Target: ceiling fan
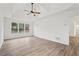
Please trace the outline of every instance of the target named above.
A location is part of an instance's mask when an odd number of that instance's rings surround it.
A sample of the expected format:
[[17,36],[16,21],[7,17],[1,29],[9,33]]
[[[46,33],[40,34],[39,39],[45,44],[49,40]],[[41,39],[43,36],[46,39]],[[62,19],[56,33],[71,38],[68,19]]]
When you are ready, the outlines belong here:
[[23,10],[28,12],[27,16],[28,15],[33,14],[33,16],[36,16],[36,14],[40,14],[40,12],[35,11],[34,7],[34,3],[31,3],[31,11],[25,10]]

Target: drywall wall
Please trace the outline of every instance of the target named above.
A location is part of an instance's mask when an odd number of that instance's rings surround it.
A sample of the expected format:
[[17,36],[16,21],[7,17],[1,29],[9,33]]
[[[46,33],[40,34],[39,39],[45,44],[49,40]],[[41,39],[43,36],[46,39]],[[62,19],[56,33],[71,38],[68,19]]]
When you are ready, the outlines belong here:
[[[11,19],[7,17],[4,17],[4,39],[7,39],[16,38],[28,36],[32,36],[33,32],[32,34],[32,23],[30,22],[25,21],[27,20],[22,20],[18,19],[20,20]],[[30,31],[29,32],[25,32],[25,31],[21,33],[17,32],[18,33],[12,33],[11,30],[11,24],[12,22],[19,23],[29,24],[30,28]]]
[[55,14],[50,15],[39,19],[39,21],[36,21],[34,24],[34,35],[38,37],[46,39],[57,42],[69,45],[69,36],[75,36],[75,32],[74,23],[75,18],[74,17],[78,15],[79,15],[79,9],[77,8],[69,8],[69,9],[59,12]]
[[3,19],[4,18],[0,17],[0,49],[2,45],[4,38],[3,40],[4,35],[3,30]]
[[41,38],[42,38],[53,41],[58,42],[64,44],[69,45],[69,23],[70,21],[69,20],[71,19],[66,16],[61,14],[55,14],[57,15],[52,15],[39,19],[39,21],[36,21],[34,24],[34,29],[33,27],[34,32],[34,36]]

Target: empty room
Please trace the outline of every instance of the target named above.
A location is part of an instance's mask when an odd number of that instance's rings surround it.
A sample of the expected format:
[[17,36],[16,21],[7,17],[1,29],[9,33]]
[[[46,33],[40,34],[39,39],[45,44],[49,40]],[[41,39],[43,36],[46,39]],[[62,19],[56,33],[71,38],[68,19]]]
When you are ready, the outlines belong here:
[[0,3],[0,56],[79,56],[79,3]]

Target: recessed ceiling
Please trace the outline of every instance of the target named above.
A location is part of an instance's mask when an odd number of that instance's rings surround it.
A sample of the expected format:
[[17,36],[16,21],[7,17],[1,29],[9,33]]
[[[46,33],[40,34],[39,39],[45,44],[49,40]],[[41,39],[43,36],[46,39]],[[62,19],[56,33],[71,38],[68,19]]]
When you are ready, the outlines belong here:
[[[28,20],[29,19],[30,20],[31,18],[32,21],[39,18],[52,14],[59,12],[60,12],[69,8],[73,7],[75,4],[71,3],[35,3],[35,7],[38,9],[36,10],[41,12],[41,14],[36,16],[28,15],[24,14],[27,12],[24,11],[25,9],[30,10],[31,6],[30,3],[25,3],[27,4],[23,3],[3,3],[1,4],[0,5],[0,15],[11,17],[13,17],[15,19],[20,19],[24,20],[22,19],[26,20],[24,19]],[[79,6],[79,4],[75,6],[78,8]]]

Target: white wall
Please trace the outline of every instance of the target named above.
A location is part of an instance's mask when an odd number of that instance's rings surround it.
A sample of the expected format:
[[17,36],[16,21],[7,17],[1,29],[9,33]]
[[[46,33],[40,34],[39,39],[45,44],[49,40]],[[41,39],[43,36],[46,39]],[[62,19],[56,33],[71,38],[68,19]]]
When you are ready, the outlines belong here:
[[[76,20],[74,17],[78,15],[79,15],[79,9],[75,8],[70,8],[68,9],[55,14],[44,17],[40,19],[38,20],[40,21],[36,21],[34,25],[34,35],[38,37],[47,39],[53,41],[59,42],[60,43],[67,44],[68,46],[69,42],[69,36],[75,36],[76,32],[75,34],[74,20]],[[65,27],[64,24],[67,24]]]
[[3,30],[3,19],[4,18],[0,17],[0,49],[2,45],[4,38],[3,40],[4,35]]
[[74,33],[74,27],[73,16],[71,19],[71,23],[69,29],[69,36],[75,36]]
[[[4,20],[4,39],[7,39],[16,38],[28,36],[32,36],[33,32],[32,34],[32,23],[30,22],[28,22],[25,20],[26,21],[22,20],[18,19],[20,20],[11,19],[7,17],[5,17]],[[20,23],[29,24],[30,26],[30,32],[26,33],[28,32],[18,33],[12,33],[11,30],[11,23],[13,22]]]
[[70,20],[69,22],[70,19],[67,17],[63,15],[59,14],[57,15],[51,15],[40,19],[34,23],[34,36],[41,38],[47,39],[53,41],[58,42],[64,44],[69,45],[69,24]]

